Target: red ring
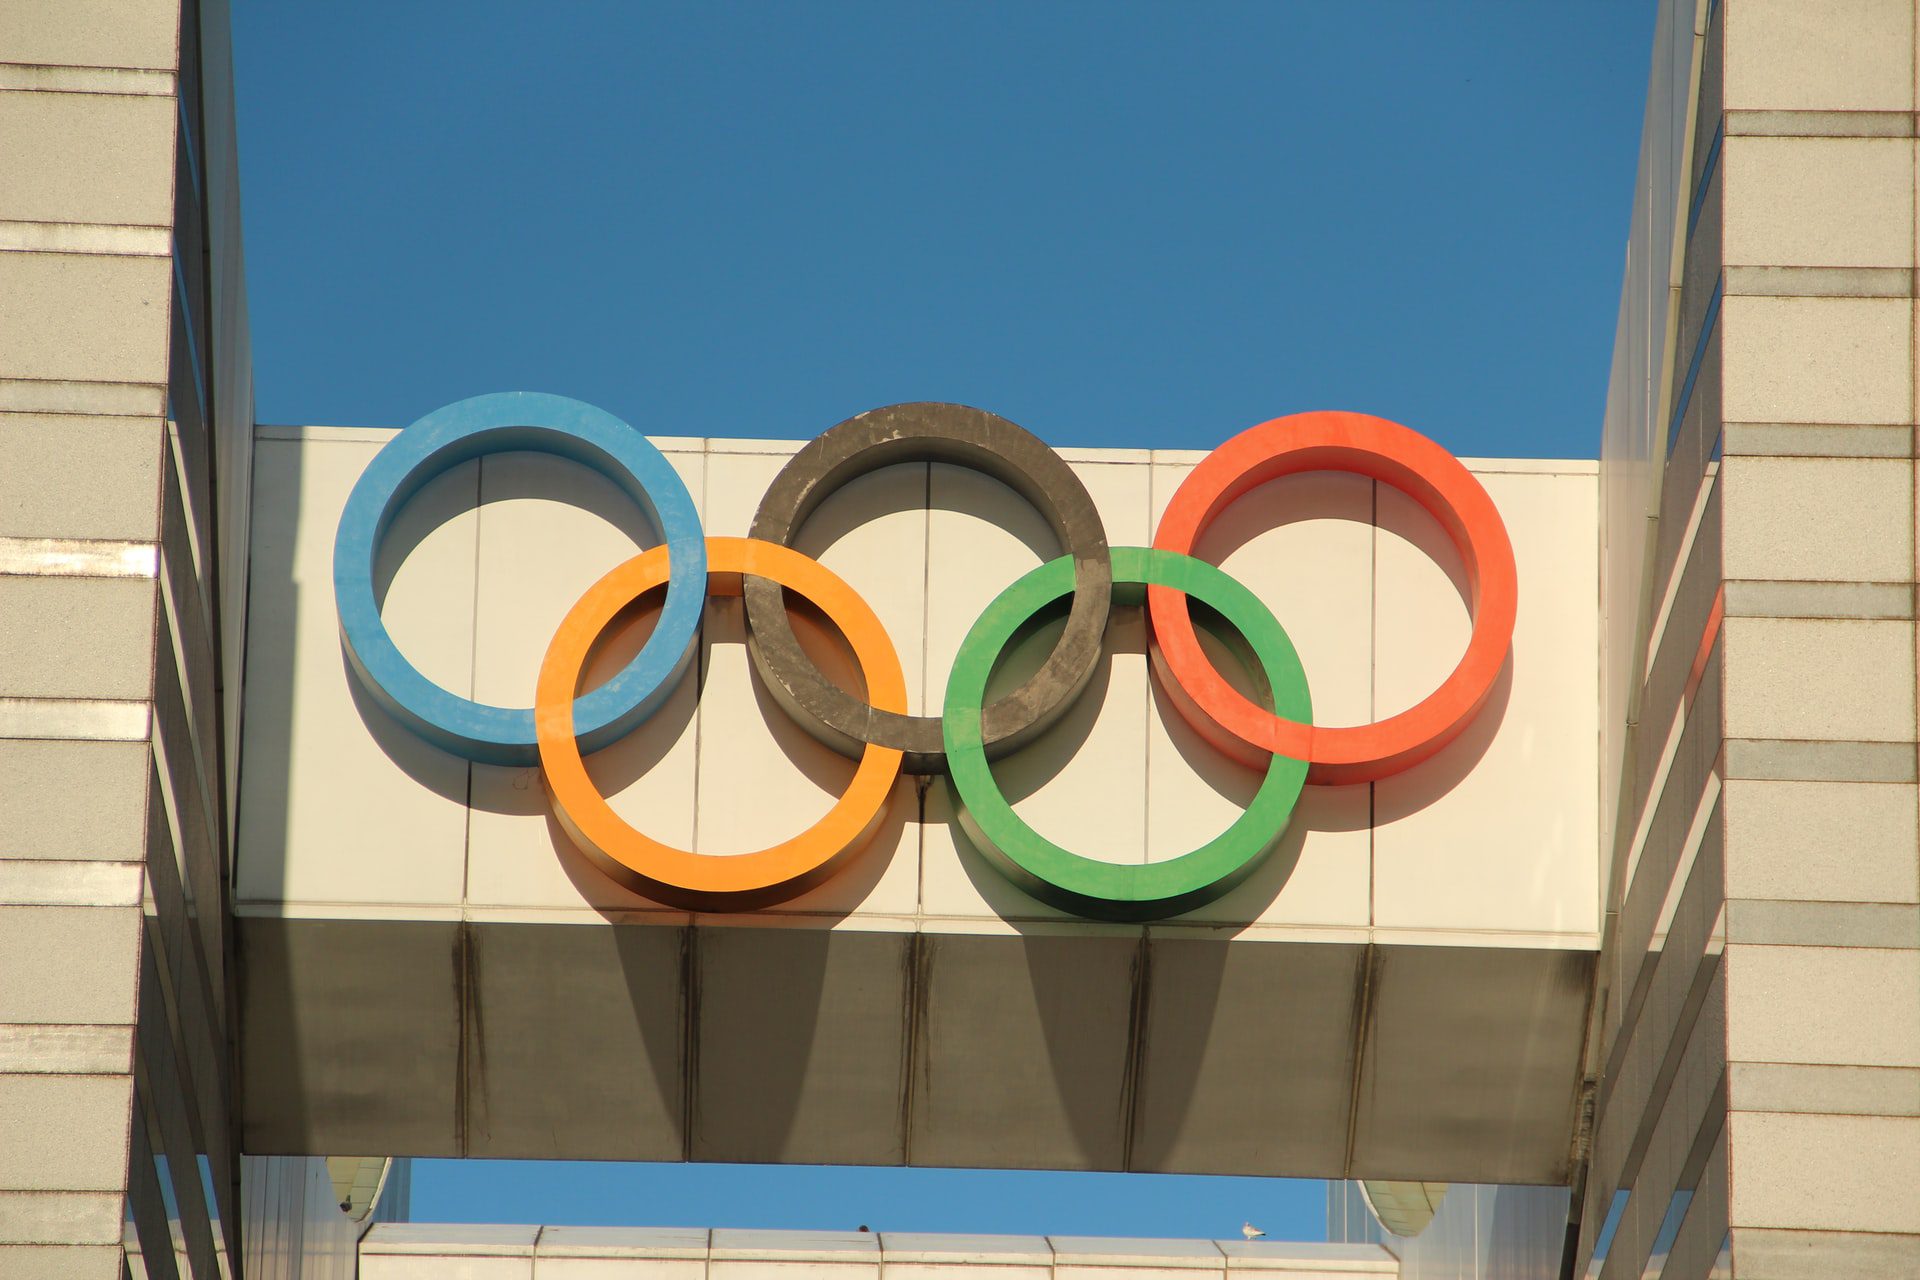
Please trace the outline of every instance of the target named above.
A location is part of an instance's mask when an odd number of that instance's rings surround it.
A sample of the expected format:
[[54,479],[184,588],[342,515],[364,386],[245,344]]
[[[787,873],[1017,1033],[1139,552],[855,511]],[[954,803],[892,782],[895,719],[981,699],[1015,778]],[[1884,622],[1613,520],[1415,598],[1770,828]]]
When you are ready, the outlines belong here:
[[1352,412],[1320,411],[1278,418],[1246,429],[1211,452],[1178,488],[1156,531],[1154,547],[1189,555],[1204,528],[1237,497],[1275,478],[1311,471],[1345,471],[1388,484],[1413,498],[1439,522],[1460,553],[1468,580],[1474,627],[1462,661],[1434,692],[1412,708],[1366,726],[1318,727],[1282,718],[1254,704],[1221,677],[1199,646],[1184,592],[1152,585],[1147,592],[1157,663],[1180,695],[1173,700],[1196,731],[1223,750],[1244,755],[1247,746],[1310,762],[1309,782],[1336,785],[1378,780],[1432,757],[1462,731],[1487,700],[1509,652],[1517,609],[1517,572],[1507,531],[1485,489],[1450,453],[1427,437],[1389,420]]

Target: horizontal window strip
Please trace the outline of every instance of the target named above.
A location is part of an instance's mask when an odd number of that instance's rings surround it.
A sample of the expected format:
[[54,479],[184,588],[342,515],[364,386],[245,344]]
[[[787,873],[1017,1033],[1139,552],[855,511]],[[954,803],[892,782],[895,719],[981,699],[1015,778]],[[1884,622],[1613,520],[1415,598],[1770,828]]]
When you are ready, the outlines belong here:
[[1729,1063],[1729,1105],[1736,1110],[1809,1114],[1839,1114],[1920,1117],[1920,1068],[1852,1065],[1749,1062]]
[[1723,583],[1726,614],[1736,617],[1859,619],[1912,619],[1915,613],[1913,584],[1897,582],[1833,582],[1758,580],[1733,580]]
[[1899,111],[1737,110],[1726,112],[1725,129],[1730,136],[1907,138],[1915,136],[1915,118],[1914,113]]
[[1883,424],[1729,423],[1724,425],[1725,453],[1735,456],[1828,457],[1913,457],[1914,427]]
[[1916,746],[1910,742],[1880,742],[1733,738],[1726,741],[1724,775],[1728,780],[1790,781],[1832,781],[1910,783],[1916,781]]
[[1730,266],[1725,267],[1726,292],[1731,296],[1801,297],[1908,298],[1914,296],[1914,271],[1904,267]]
[[1758,899],[1730,899],[1727,905],[1729,942],[1750,945],[1841,947],[1906,950],[1920,949],[1920,905],[1905,903],[1869,903]]

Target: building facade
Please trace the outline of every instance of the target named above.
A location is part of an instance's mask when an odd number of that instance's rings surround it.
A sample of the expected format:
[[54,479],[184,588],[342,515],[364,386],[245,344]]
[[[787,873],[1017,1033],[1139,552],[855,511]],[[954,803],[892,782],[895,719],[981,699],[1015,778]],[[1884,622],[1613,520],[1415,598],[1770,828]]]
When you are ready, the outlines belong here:
[[[1435,1277],[1803,1278],[1920,1275],[1920,696],[1915,676],[1919,39],[1914,0],[1666,0],[1660,5],[1606,418],[1594,464],[1470,463],[1516,541],[1522,604],[1504,684],[1463,739],[1400,778],[1307,786],[1286,842],[1243,886],[1177,918],[1089,924],[985,873],[938,779],[907,777],[865,863],[769,918],[666,907],[578,859],[524,767],[467,762],[397,731],[341,662],[331,568],[343,505],[394,431],[255,426],[227,14],[220,0],[24,0],[0,16],[0,742],[0,1276],[183,1278],[448,1274],[435,1260],[582,1258],[648,1272],[808,1261],[862,1267],[1341,1271]],[[407,1155],[834,1161],[1274,1173],[1333,1178],[1329,1253],[1075,1243],[595,1239],[368,1227],[405,1207]],[[1460,588],[1461,558],[1386,481],[1344,476],[1293,491],[1312,519],[1249,524],[1219,558],[1267,599],[1322,562],[1365,586],[1292,627],[1320,709],[1354,721],[1409,705],[1447,670],[1401,634],[1465,645],[1478,592]],[[552,624],[598,570],[566,568],[520,619],[499,604],[519,544],[618,554],[649,530],[556,523],[554,474],[471,464],[429,494],[381,574],[395,630],[452,612],[500,639],[493,654],[418,626],[408,651],[471,695],[526,700]],[[986,582],[967,611],[875,585],[923,713],[975,610],[1035,556],[970,535],[954,512],[1023,541],[1020,498],[974,490],[931,462],[868,477],[812,551],[860,587],[964,571]],[[755,811],[700,788],[754,767],[777,820],[806,811],[831,749],[766,735],[737,597],[709,604],[698,693],[635,747],[682,842],[760,838]],[[1149,692],[1150,645],[1136,618],[1111,630],[1112,675],[1075,733],[1109,774],[1034,775],[1023,813],[1125,845],[1135,828],[1099,810],[1117,775],[1142,796],[1138,840],[1228,818],[1252,793],[1200,758]],[[660,440],[713,538],[745,536],[794,446]],[[1115,545],[1147,541],[1198,457],[1065,451]],[[591,1125],[552,1107],[529,1038],[633,1073],[609,1078]],[[325,800],[319,746],[419,854],[402,867]],[[1424,853],[1474,857],[1474,896],[1423,877]]]
[[0,1273],[10,1277],[351,1275],[370,1191],[360,1170],[317,1159],[245,1160],[235,1123],[236,1035],[230,876],[241,684],[253,409],[228,20],[225,3],[29,2],[0,12],[0,154],[8,174],[0,200],[0,646],[0,1115]]
[[1662,6],[1602,457],[1611,884],[1589,1063],[1591,1117],[1579,1185],[1578,1268],[1593,1274],[1788,1276],[1905,1274],[1920,1264],[1920,1207],[1894,1188],[1920,1175],[1920,922],[1916,909],[1913,568],[1914,13],[1908,3],[1729,1]]

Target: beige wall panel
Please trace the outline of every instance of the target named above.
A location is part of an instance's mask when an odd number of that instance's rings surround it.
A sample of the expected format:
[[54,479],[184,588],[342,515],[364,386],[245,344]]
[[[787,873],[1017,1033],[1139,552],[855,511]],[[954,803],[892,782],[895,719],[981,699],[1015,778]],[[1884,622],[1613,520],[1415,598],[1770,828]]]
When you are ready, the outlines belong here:
[[[466,842],[464,902],[484,919],[547,919],[557,912],[662,911],[661,905],[617,887],[565,844],[533,770],[473,768],[471,810],[450,835],[444,807],[465,801],[465,769],[359,705],[341,661],[330,595],[332,534],[349,482],[390,432],[273,429],[262,436],[249,711],[269,707],[249,731],[242,811],[241,901],[332,912],[352,904],[461,903],[461,842]],[[1594,477],[1525,464],[1484,478],[1511,522],[1524,577],[1518,682],[1473,728],[1450,764],[1467,772],[1450,793],[1428,780],[1395,821],[1429,825],[1405,844],[1408,873],[1503,889],[1465,904],[1423,882],[1401,893],[1394,929],[1499,929],[1591,940],[1595,904],[1569,909],[1567,895],[1595,894],[1592,675],[1549,689],[1561,664],[1591,669]],[[585,585],[644,538],[617,496],[577,485],[570,465],[490,462],[500,481],[475,515],[473,479],[444,478],[413,503],[390,542],[388,621],[405,652],[449,688],[473,678],[499,702],[521,701],[555,622]],[[624,816],[654,836],[723,855],[781,840],[825,813],[852,768],[774,705],[750,669],[737,599],[709,602],[704,689],[690,682],[649,725],[595,759],[595,773]],[[1135,859],[1183,852],[1226,827],[1250,796],[1255,778],[1199,743],[1149,677],[1139,612],[1117,612],[1105,685],[1048,737],[998,766],[1002,783],[1040,830],[1084,854]],[[1052,551],[1051,534],[1010,490],[955,467],[877,472],[828,501],[799,541],[866,596],[928,688],[943,684],[953,648],[989,598]],[[1371,719],[1374,537],[1372,483],[1323,475],[1274,485],[1230,511],[1199,548],[1275,606],[1303,654],[1319,716]],[[827,917],[936,916],[998,933],[1010,918],[1056,917],[990,869],[953,829],[946,783],[933,781],[922,805],[905,779],[874,846],[840,878],[778,910]],[[1277,852],[1239,889],[1189,918],[1195,922],[1359,931],[1371,921],[1370,789],[1309,787]],[[1464,644],[1465,610],[1426,530],[1398,534],[1405,587],[1392,695],[1410,702],[1441,676],[1420,665],[1454,657],[1410,638],[1452,624]],[[742,534],[791,447],[778,442],[669,442],[715,535]],[[1070,451],[1117,545],[1141,544],[1187,464],[1111,451]],[[1501,798],[1505,837],[1489,841],[1477,778],[1498,791],[1506,768],[1523,768],[1546,820]],[[1519,869],[1470,875],[1434,856],[1436,847],[1510,858]],[[283,797],[255,793],[291,762],[296,779]],[[848,664],[801,625],[825,669]],[[364,803],[332,805],[344,781]],[[1136,810],[1111,802],[1122,791],[1140,794]],[[485,589],[473,596],[475,542]],[[757,780],[750,798],[733,782],[745,772]],[[391,858],[398,829],[411,856]]]
[[1912,579],[1914,562],[1913,466],[1905,459],[1730,457],[1723,462],[1723,574],[1728,579],[1894,582]]
[[[1106,658],[1081,696],[1046,734],[995,765],[996,778],[1018,814],[1039,833],[1067,849],[1099,860],[1137,864],[1151,859],[1147,833],[1149,767],[1143,743],[1153,718],[1144,613],[1136,608],[1116,609],[1109,626]],[[941,465],[930,470],[927,707],[935,715],[944,707],[946,682],[961,641],[993,599],[1031,568],[1064,551],[1039,513],[1005,486],[969,470]],[[1139,546],[1147,542],[1150,501],[1149,467],[1082,462],[1075,468],[1096,505],[1111,546]],[[1010,692],[1044,661],[1064,624],[1064,614],[1009,656],[988,690],[989,701]],[[1159,853],[1184,851],[1172,842]]]
[[[330,574],[337,513],[380,440],[355,436],[310,449],[295,441],[263,439],[256,446],[249,641],[247,734],[243,755],[236,881],[237,903],[457,904],[461,899],[467,814],[468,765],[421,741],[360,693],[342,652]],[[464,695],[471,687],[477,467],[467,463],[422,490],[397,519],[381,566],[395,572],[383,614],[402,651],[429,677]]]
[[1225,1274],[1218,1264],[1210,1265],[1204,1261],[1197,1261],[1189,1265],[1147,1266],[1137,1264],[1130,1260],[1128,1264],[1116,1266],[1084,1265],[1060,1265],[1055,1268],[1055,1280],[1209,1280],[1212,1276]]
[[[644,515],[611,481],[550,455],[524,453],[490,457],[482,462],[476,608],[472,634],[476,696],[497,705],[530,706],[544,652],[569,609],[605,573],[659,539]],[[528,909],[662,910],[661,905],[628,890],[597,870],[558,828],[538,769],[475,765],[468,834],[467,901],[481,907],[504,905]],[[588,765],[618,814],[650,836],[684,848],[693,846],[693,808],[687,801],[695,786],[698,693],[697,654],[680,685],[650,721],[592,758]],[[614,674],[652,632],[655,604],[609,640],[589,669],[589,685]],[[668,455],[698,504],[704,482],[704,454],[677,451]]]
[[[1194,548],[1197,557],[1220,566],[1269,605],[1293,642],[1307,672],[1316,722],[1331,725],[1365,724],[1373,719],[1374,594],[1371,586],[1375,551],[1372,531],[1374,484],[1365,478],[1335,474],[1312,474],[1276,480],[1249,492],[1213,520]],[[1153,467],[1152,514],[1155,527],[1193,464],[1161,462]]]
[[[1063,553],[1054,532],[1043,517],[1009,488],[979,473],[941,463],[931,468],[927,512],[928,593],[925,624],[925,689],[930,711],[942,705],[953,660],[972,625],[999,594],[1030,570]],[[1142,482],[1134,495],[1142,511],[1132,522],[1143,525],[1147,488]]]
[[78,907],[26,906],[0,908],[0,1023],[127,1024],[134,1020],[141,911],[132,907]]
[[157,536],[160,516],[158,499],[164,428],[160,419],[0,414],[0,454],[9,460],[0,477],[0,536],[151,540]]
[[127,1119],[133,1082],[131,1075],[0,1075],[0,1190],[120,1190],[127,1172]]
[[[7,155],[13,178],[0,193],[0,219],[21,221],[171,226],[173,210],[175,100],[169,97],[71,93],[0,91],[0,154]],[[46,0],[22,0],[29,7]]]
[[879,1274],[879,1263],[844,1263],[825,1261],[771,1261],[715,1258],[708,1266],[708,1280],[874,1280]]
[[[1052,729],[1026,747],[996,763],[993,770],[1003,792],[1030,827],[1063,848],[1103,861],[1136,864],[1177,856],[1199,840],[1175,823],[1156,849],[1147,840],[1150,811],[1148,755],[1142,748],[1156,715],[1152,704],[1144,611],[1131,609],[1116,614],[1107,628],[1107,655],[1083,694]],[[1060,628],[1049,626],[1021,656],[1030,658],[1017,669],[1009,665],[988,687],[989,700],[1015,691],[1020,677],[1037,665]]]
[[154,636],[155,580],[66,577],[8,577],[0,594],[0,695],[17,697],[143,699],[151,692]]
[[[660,540],[644,513],[611,481],[582,466],[546,454],[514,453],[487,457],[481,461],[476,615],[474,621],[474,697],[501,706],[531,706],[539,669],[549,643],[569,609],[602,576]],[[677,453],[671,459],[698,504],[703,478],[703,456]],[[634,652],[638,638],[622,655]],[[618,666],[608,662],[606,675]]]
[[1724,140],[1725,173],[1724,262],[1728,265],[1855,267],[1909,267],[1913,266],[1914,154],[1911,140],[1898,138],[1790,138],[1734,136]]
[[[696,713],[700,741],[695,809],[687,846],[715,855],[744,853],[785,840],[824,817],[854,773],[855,763],[821,744],[779,707],[755,673],[747,650],[743,603],[732,597],[710,601],[706,617],[704,671]],[[886,468],[851,483],[826,500],[801,529],[795,545],[852,585],[885,623],[906,676],[911,708],[918,675],[923,618],[926,468],[909,465]],[[918,842],[910,784],[901,782],[872,842],[849,869],[826,885],[781,906],[784,912],[842,914],[855,910],[911,915],[918,900]],[[702,515],[709,536],[746,536],[766,488],[798,447],[784,442],[737,442],[708,453]],[[860,687],[850,654],[830,631],[796,617],[796,630],[821,668],[849,688]]]
[[121,1239],[122,1210],[126,1198],[117,1192],[0,1192],[0,1244],[77,1244],[118,1243]]
[[[488,924],[465,930],[466,968],[462,980],[471,994],[462,1017],[460,1059],[454,1066],[463,1094],[457,1153],[473,1158],[677,1160],[684,1156],[687,1097],[686,1019],[690,997],[682,985],[690,940],[685,930],[661,927],[585,928],[566,923]],[[554,1066],[569,1063],[566,1085],[555,1088]],[[362,1131],[378,1142],[378,1130],[368,1125]]]
[[0,60],[16,63],[166,69],[176,67],[179,0],[29,0],[0,8]]
[[1727,948],[1728,1056],[1734,1061],[1851,1064],[1873,1066],[1920,1066],[1920,949],[1734,945]]
[[9,334],[6,376],[16,378],[158,384],[167,381],[168,309],[172,280],[168,258],[9,252],[0,254],[0,331]]
[[1920,844],[1916,835],[1916,792],[1911,785],[1730,780],[1722,800],[1727,822],[1726,891],[1729,897],[1869,902],[1920,902]]
[[145,857],[146,802],[150,761],[147,743],[0,739],[0,856],[45,859],[96,859],[138,861]]
[[1729,738],[1912,742],[1915,729],[1913,624],[1907,622],[1812,619],[1728,618],[1725,624],[1725,732]]
[[1920,1119],[1735,1112],[1730,1117],[1730,1221],[1736,1229],[1745,1226],[1920,1233],[1920,1198],[1908,1193],[1920,1183]]
[[712,1232],[708,1274],[711,1280],[873,1280],[880,1262],[879,1239],[875,1234],[846,1231],[821,1233],[719,1228]]
[[1912,391],[1909,362],[1912,304],[1904,299],[1733,296],[1724,299],[1721,320],[1723,363],[1723,418],[1729,422],[1904,424],[1911,421]]
[[529,1249],[527,1256],[491,1257],[428,1255],[413,1253],[399,1256],[369,1252],[360,1254],[359,1280],[533,1280],[534,1260]]
[[[887,467],[848,483],[826,499],[801,528],[794,545],[842,578],[877,615],[892,643],[905,676],[909,711],[914,714],[937,714],[945,687],[928,685],[922,635],[925,628],[929,585],[926,563],[928,524],[924,508],[930,476],[924,463]],[[765,490],[763,486],[750,490],[756,512]],[[725,471],[716,471],[715,488],[724,484]]]
[[[781,709],[754,674],[745,643],[744,609],[739,599],[727,599],[709,606],[706,677],[699,697],[699,775],[692,847],[703,854],[730,855],[750,852],[785,840],[822,819],[839,799],[856,768],[855,763],[816,741]],[[898,803],[899,786],[887,817],[860,865],[821,890],[831,897],[852,894],[870,910],[909,914],[914,910],[918,885],[912,850],[917,842],[906,823],[910,805]],[[851,680],[850,664],[821,663],[824,670]],[[812,651],[817,660],[831,653],[823,643]]]
[[409,1223],[387,1223],[374,1226],[356,1248],[360,1280],[532,1280],[535,1244],[542,1231],[540,1227],[508,1224],[461,1224],[446,1226],[419,1226]]
[[953,819],[955,807],[950,785],[944,778],[934,780],[927,789],[921,828],[921,910],[926,917],[965,921],[967,929],[1006,934],[1021,932],[1012,920],[1071,920],[1075,918],[1037,901],[1009,882],[976,851]]
[[123,1275],[122,1249],[119,1244],[78,1246],[0,1245],[0,1271],[12,1280],[119,1280]]
[[[924,653],[919,641],[926,619],[927,466],[915,463],[886,467],[848,483],[826,499],[801,528],[794,545],[840,576],[878,615],[893,640],[906,678],[910,711],[921,714],[930,695],[937,701],[944,684],[925,694]],[[781,441],[711,441],[703,492],[694,491],[707,536],[746,537],[765,492],[799,445]]]
[[705,1280],[706,1268],[704,1261],[624,1257],[552,1256],[543,1252],[538,1260],[539,1280],[629,1280],[641,1272],[650,1280]]
[[694,495],[702,514],[703,528],[709,537],[748,537],[754,515],[765,490],[799,446],[795,441],[720,441],[707,441],[706,492]]
[[969,1263],[948,1264],[926,1263],[904,1263],[888,1261],[885,1272],[890,1280],[1052,1280],[1051,1268],[1044,1266],[994,1265],[992,1270],[983,1275],[981,1265]]
[[[1247,922],[1263,926],[1321,928],[1348,931],[1368,927],[1371,915],[1372,841],[1370,786],[1305,787],[1287,829],[1263,863],[1240,885],[1216,901],[1178,918],[1183,922],[1229,924]],[[1224,768],[1210,768],[1206,776],[1195,775],[1194,787],[1215,798],[1232,798],[1237,794],[1221,784]],[[1181,815],[1154,817],[1166,807],[1162,798],[1171,788],[1158,779],[1154,808],[1149,815],[1151,830],[1161,832]],[[1226,827],[1230,816],[1200,834],[1209,837]],[[1179,849],[1194,847],[1201,842],[1190,832]],[[1258,781],[1249,776],[1246,797]],[[1168,772],[1155,756],[1157,771]]]
[[909,932],[703,927],[692,932],[694,988],[688,995],[694,1021],[686,1158],[698,1161],[898,1165],[905,1162],[909,1021],[901,1013],[914,1002],[914,938]]
[[[1589,936],[1598,931],[1599,864],[1590,844],[1597,827],[1597,736],[1563,733],[1564,727],[1589,721],[1599,697],[1591,640],[1599,628],[1593,578],[1568,566],[1597,564],[1595,490],[1589,477],[1488,474],[1480,476],[1510,529],[1522,586],[1513,655],[1489,702],[1465,732],[1438,757],[1374,785],[1374,924],[1379,927],[1489,929]],[[1383,487],[1380,494],[1378,705],[1384,710],[1411,705],[1443,681],[1465,649],[1469,627],[1461,584],[1436,571],[1436,564],[1460,571],[1450,543],[1409,499]]]
[[[1307,675],[1316,723],[1363,724],[1372,718],[1374,483],[1364,478],[1335,473],[1284,478],[1253,490],[1217,517],[1194,547],[1198,557],[1220,566],[1268,604],[1296,647]],[[1196,921],[1254,921],[1262,924],[1363,927],[1370,918],[1371,847],[1369,787],[1306,787],[1280,845],[1256,873],[1224,898],[1187,916]],[[1148,689],[1154,705],[1147,721],[1147,835],[1149,849],[1176,853],[1196,847],[1234,822],[1257,789],[1261,775],[1225,759],[1187,725],[1156,683]],[[1155,526],[1192,464],[1162,462],[1153,467],[1152,511]],[[1222,673],[1238,683],[1242,676],[1233,658],[1202,631],[1201,637]]]
[[1913,79],[1914,27],[1911,0],[1822,0],[1812,5],[1803,0],[1740,0],[1727,6],[1724,105],[1731,110],[1911,111],[1915,106]]

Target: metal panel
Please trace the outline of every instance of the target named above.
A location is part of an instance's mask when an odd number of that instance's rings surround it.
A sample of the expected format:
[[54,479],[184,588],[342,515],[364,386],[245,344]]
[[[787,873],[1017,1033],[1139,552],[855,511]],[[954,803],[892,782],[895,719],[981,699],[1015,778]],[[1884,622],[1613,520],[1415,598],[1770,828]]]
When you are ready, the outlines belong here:
[[237,940],[242,1000],[243,1148],[253,1154],[318,1154],[355,1150],[417,1155],[459,1155],[459,1100],[462,1002],[458,968],[459,926],[453,922],[267,921],[240,919]]
[[463,1154],[481,1157],[676,1160],[684,1153],[685,1074],[683,969],[686,932],[678,929],[580,928],[565,925],[493,924],[469,928],[464,987],[470,1006],[465,1025]]
[[1340,1176],[1344,1169],[1355,1053],[1357,997],[1364,969],[1365,947],[1330,944],[1239,943],[1164,936],[1156,930],[1151,937],[1146,1020],[1130,1168],[1147,1171]]
[[823,1163],[897,1164],[905,1161],[904,1096],[914,934],[781,929],[699,928],[694,1011],[697,1062],[690,1155],[692,1159],[744,1162],[799,1160]]
[[1118,1170],[1125,1166],[1125,1124],[1133,1080],[1130,1035],[1142,941],[1138,936],[1090,936],[1077,930],[1078,936],[977,937],[954,935],[925,937],[917,1018],[909,1138],[912,1163],[941,1166]]
[[[1356,1097],[1352,1177],[1547,1184],[1564,1182],[1569,1172],[1587,994],[1594,966],[1591,954],[1411,946],[1379,949],[1372,981],[1367,1034]],[[1557,1149],[1548,1139],[1556,1133],[1567,1138]]]

